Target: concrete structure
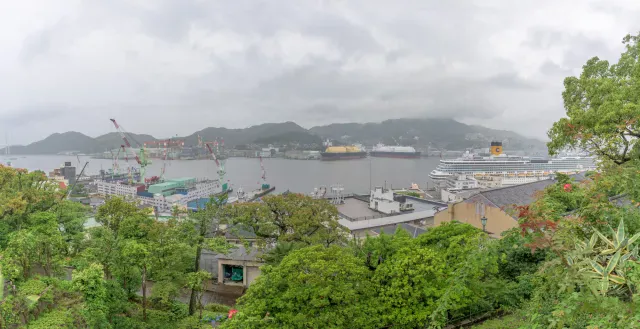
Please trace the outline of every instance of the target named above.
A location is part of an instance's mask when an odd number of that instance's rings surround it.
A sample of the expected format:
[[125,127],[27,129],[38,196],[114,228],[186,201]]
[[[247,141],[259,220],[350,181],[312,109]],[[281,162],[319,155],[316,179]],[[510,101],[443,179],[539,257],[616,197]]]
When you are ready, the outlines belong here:
[[[183,208],[187,206],[189,202],[209,197],[222,191],[218,180],[201,179],[197,180],[193,178],[182,178],[184,179],[169,180],[164,183],[149,186],[149,191],[144,191],[144,185],[130,185],[126,184],[101,181],[97,181],[97,193],[105,196],[110,195],[115,195],[134,198],[144,203],[158,208],[159,211],[166,211],[170,210],[175,206]],[[149,193],[155,191],[159,193]]]
[[[260,266],[264,265],[258,258],[259,254],[256,249],[251,248],[248,252],[243,245],[236,245],[236,248],[230,251],[227,255],[223,254],[217,254],[204,249],[201,256],[200,269],[210,272],[215,280],[220,284],[231,285],[239,285],[245,287],[249,287],[254,280],[260,275]],[[233,275],[242,273],[241,277]]]
[[76,168],[70,164],[72,162],[65,162],[64,165],[59,168],[55,169],[49,173],[49,178],[57,182],[63,182],[66,186],[70,186],[74,184],[76,180]]
[[503,177],[499,176],[486,176],[481,179],[478,179],[477,181],[480,188],[495,188],[502,187],[502,181]]
[[135,197],[139,189],[139,185],[132,185],[117,183],[113,183],[101,181],[96,182],[97,189],[97,193],[105,196],[110,195],[124,196]]
[[461,175],[457,175],[450,177],[445,180],[446,188],[451,189],[457,190],[474,189],[479,188],[478,180],[469,175],[459,174]]
[[440,191],[440,199],[444,202],[448,203],[461,201],[480,191],[480,185],[478,181],[470,175],[458,174],[459,175],[454,175],[445,179],[443,184],[436,189]]
[[411,224],[423,228],[433,225],[433,216],[439,210],[447,207],[446,203],[437,202],[425,200],[407,196],[403,196],[413,205],[414,211],[405,213],[397,213],[389,215],[370,209],[367,197],[348,197],[343,204],[337,206],[340,215],[339,224],[349,230],[352,238],[363,238],[369,235],[376,235],[376,229],[394,227],[398,224]]
[[474,189],[458,190],[451,189],[453,190],[444,189],[444,188],[440,190],[441,200],[448,203],[453,203],[462,201],[480,192],[482,190],[478,188]]
[[[487,190],[483,190],[463,201],[451,204],[446,208],[434,215],[434,223],[436,226],[453,220],[470,224],[482,230],[482,225],[480,219],[483,213],[487,219],[486,230],[494,236],[499,237],[502,232],[518,226],[518,220],[510,210],[514,206],[521,206],[531,204],[535,199],[537,193],[555,182],[554,180],[543,180],[530,183]],[[577,181],[581,181],[585,179],[584,175],[579,174],[570,176]]]
[[369,204],[369,208],[384,214],[395,214],[399,213],[403,211],[412,211],[412,204],[407,202],[405,197],[400,195],[396,196],[392,190],[386,189],[382,187],[377,187],[370,193]]

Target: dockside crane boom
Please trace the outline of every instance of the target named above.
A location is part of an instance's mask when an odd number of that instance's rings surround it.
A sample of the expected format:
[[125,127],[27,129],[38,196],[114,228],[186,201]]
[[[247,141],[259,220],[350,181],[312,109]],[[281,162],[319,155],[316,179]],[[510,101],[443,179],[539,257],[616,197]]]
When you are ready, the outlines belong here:
[[263,162],[262,156],[259,157],[260,161],[260,164],[262,172],[262,176],[261,176],[263,184],[266,184],[266,171]]
[[217,158],[214,151],[208,143],[205,143],[205,144],[213,159],[216,164],[217,168],[218,168],[217,173],[219,177],[219,181],[222,186],[224,187],[225,182],[224,181],[224,177],[226,174],[226,172],[224,167],[224,163],[220,162]]
[[140,145],[140,157],[133,149],[127,137],[127,132],[117,123],[115,119],[110,119],[123,140],[127,149],[130,149],[136,161],[140,167],[140,177],[139,182],[144,184],[144,178],[148,162],[145,155],[144,148]]
[[164,181],[164,176],[166,171],[168,152],[168,146],[170,142],[170,140],[167,140],[165,143],[164,153],[163,158],[163,166],[161,170],[161,174],[159,180],[160,182]]
[[84,165],[81,171],[77,177],[76,178],[74,183],[68,188],[67,192],[64,197],[68,199],[78,182],[78,181],[82,176],[83,175],[86,168],[89,163],[87,160]]

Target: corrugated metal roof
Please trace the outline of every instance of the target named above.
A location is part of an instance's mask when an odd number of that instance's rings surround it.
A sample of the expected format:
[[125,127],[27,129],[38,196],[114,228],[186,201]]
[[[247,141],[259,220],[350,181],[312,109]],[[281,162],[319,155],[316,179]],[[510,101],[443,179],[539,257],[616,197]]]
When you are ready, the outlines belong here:
[[184,183],[185,182],[195,181],[196,179],[193,177],[183,177],[179,178],[171,179],[168,181]]

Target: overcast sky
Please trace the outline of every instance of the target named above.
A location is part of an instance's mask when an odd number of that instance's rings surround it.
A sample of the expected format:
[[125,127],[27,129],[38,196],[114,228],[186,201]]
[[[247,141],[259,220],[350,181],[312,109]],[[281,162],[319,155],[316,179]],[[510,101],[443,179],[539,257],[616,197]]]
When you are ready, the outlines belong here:
[[336,122],[375,122],[390,118],[413,117],[448,117],[489,127],[507,129],[543,139],[552,122],[564,114],[561,101],[562,83],[565,76],[579,74],[581,66],[592,56],[616,60],[622,49],[622,36],[640,31],[640,1],[534,0],[475,1],[451,0],[283,0],[271,1],[217,0],[23,0],[0,2],[0,132],[8,131],[11,143],[31,143],[52,133],[73,130],[94,136],[113,131],[108,118],[115,117],[127,130],[158,136],[185,135],[209,126],[243,127],[266,122],[294,121],[305,127]]

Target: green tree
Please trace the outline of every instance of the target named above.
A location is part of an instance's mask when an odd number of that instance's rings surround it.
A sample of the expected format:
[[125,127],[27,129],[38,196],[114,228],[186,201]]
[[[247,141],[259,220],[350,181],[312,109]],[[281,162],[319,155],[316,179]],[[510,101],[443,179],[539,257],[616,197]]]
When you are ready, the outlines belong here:
[[141,273],[142,306],[143,314],[143,321],[147,322],[147,289],[148,271],[150,259],[150,252],[147,244],[143,241],[130,240],[123,243],[122,253],[122,257],[126,259],[129,266],[134,266],[138,267]]
[[231,320],[224,323],[222,328],[339,328],[345,327],[364,328],[380,328],[377,307],[373,300],[375,288],[372,284],[371,273],[362,260],[354,256],[349,249],[336,246],[326,247],[317,245],[293,251],[282,260],[278,266],[263,266],[262,272],[245,295],[238,301],[239,311]]
[[84,302],[86,306],[85,311],[85,317],[89,327],[98,329],[111,327],[107,319],[107,312],[110,307],[106,304],[107,298],[107,292],[105,280],[103,279],[105,274],[101,265],[93,263],[85,269],[80,271],[74,271],[72,284],[74,288],[83,295]]
[[135,204],[128,202],[121,198],[117,197],[113,197],[106,201],[106,203],[99,208],[96,216],[96,220],[101,226],[89,229],[89,240],[83,254],[89,262],[98,262],[103,265],[107,279],[112,279],[114,274],[118,274],[123,281],[123,286],[127,289],[128,279],[138,274],[131,274],[130,267],[125,258],[121,257],[123,242],[129,239],[139,239],[145,237],[148,233],[149,228],[154,221],[144,210],[137,208]]
[[291,193],[286,195],[265,196],[261,203],[244,203],[231,205],[229,211],[234,224],[247,229],[255,233],[262,245],[270,245],[279,242],[295,242],[307,245],[320,244],[327,246],[346,243],[347,232],[338,222],[338,210],[326,200],[316,199],[304,195]]
[[407,231],[399,227],[393,235],[385,234],[383,230],[380,235],[376,237],[367,236],[363,243],[356,242],[354,247],[357,255],[365,260],[365,264],[371,269],[375,269],[380,264],[391,257],[401,249],[411,244],[411,237]]
[[47,211],[55,207],[61,200],[64,195],[59,189],[57,184],[50,182],[44,173],[40,171],[30,172],[24,169],[15,169],[8,167],[0,166],[0,221],[6,223],[11,230],[17,230],[21,229],[28,218],[32,213]]
[[67,250],[67,245],[60,230],[54,213],[50,212],[41,212],[33,214],[28,218],[32,226],[30,229],[33,233],[36,243],[36,249],[35,251],[38,256],[38,263],[42,268],[46,276],[51,276],[60,272],[63,259],[63,255]]
[[382,315],[383,323],[387,325],[391,324],[405,328],[414,328],[423,327],[428,324],[429,317],[436,308],[436,302],[444,293],[446,285],[447,264],[443,256],[429,248],[417,248],[413,246],[408,246],[398,251],[395,255],[377,267],[373,279],[378,291],[377,303],[383,307]]
[[84,231],[84,225],[87,221],[88,207],[76,202],[74,202],[67,200],[63,200],[51,210],[54,214],[55,213],[60,232],[65,242],[67,250],[63,251],[66,256],[74,256],[81,250],[85,232]]
[[186,283],[185,273],[192,271],[193,261],[195,253],[195,249],[190,243],[191,236],[187,234],[189,227],[189,223],[182,222],[172,219],[166,222],[154,222],[148,234],[149,262],[149,277],[154,280],[154,286],[150,296],[159,307],[170,308],[181,289]]
[[589,150],[604,159],[610,160],[616,164],[623,164],[640,156],[638,139],[640,135],[640,96],[637,91],[640,87],[640,51],[639,36],[628,35],[622,40],[626,48],[617,63],[613,64],[595,57],[587,61],[580,76],[566,78],[564,82],[565,89],[562,95],[567,116],[554,123],[548,134],[551,140],[548,144],[549,151],[553,154],[567,147]]
[[188,273],[187,278],[187,286],[191,291],[195,291],[196,307],[199,311],[199,319],[202,319],[202,312],[204,307],[202,302],[202,298],[206,290],[207,284],[207,280],[211,279],[211,274],[206,271],[200,270],[196,272]]
[[37,242],[34,233],[28,230],[19,230],[19,231],[12,233],[9,238],[9,243],[3,254],[2,261],[2,269],[4,277],[10,280],[25,280],[29,278],[36,259],[38,255],[36,253],[36,246]]
[[[194,265],[191,272],[195,273],[200,271],[200,260],[203,249],[208,249],[214,252],[227,253],[232,247],[222,235],[224,233],[220,226],[226,223],[226,216],[224,207],[228,197],[224,195],[219,197],[213,197],[205,204],[204,208],[200,209],[189,217],[189,221],[191,228],[192,243],[196,249],[194,261]],[[198,292],[192,287],[190,298],[189,307],[189,315],[193,315],[197,307],[197,298]]]

